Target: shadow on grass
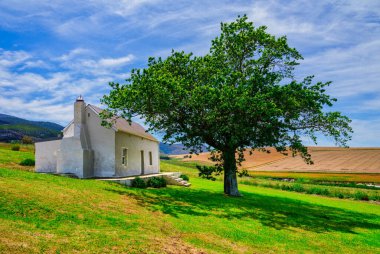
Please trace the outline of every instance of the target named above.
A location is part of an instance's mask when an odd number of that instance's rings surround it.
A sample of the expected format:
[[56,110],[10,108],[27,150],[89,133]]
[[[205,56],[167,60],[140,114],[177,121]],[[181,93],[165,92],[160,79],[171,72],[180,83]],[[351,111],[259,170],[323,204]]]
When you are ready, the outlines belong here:
[[268,196],[243,192],[244,197],[240,198],[234,198],[228,197],[220,193],[210,191],[179,188],[169,188],[165,189],[148,189],[144,190],[136,189],[121,190],[107,189],[110,191],[116,192],[122,195],[127,195],[136,199],[140,205],[155,211],[160,211],[166,214],[176,217],[181,214],[196,216],[208,216],[227,219],[241,219],[243,224],[245,219],[259,220],[262,225],[278,229],[286,229],[299,228],[304,230],[322,233],[323,232],[335,231],[355,233],[354,228],[376,229],[380,229],[380,224],[378,216],[369,214],[363,214],[342,209],[317,205],[293,199]]

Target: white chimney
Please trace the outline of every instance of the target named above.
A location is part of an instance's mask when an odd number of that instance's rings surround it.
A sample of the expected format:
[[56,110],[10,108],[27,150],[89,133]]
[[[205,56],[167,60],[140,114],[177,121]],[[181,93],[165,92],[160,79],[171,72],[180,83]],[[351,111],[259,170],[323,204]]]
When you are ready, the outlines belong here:
[[76,100],[74,104],[74,124],[84,124],[86,119],[85,116],[85,103],[83,97],[80,95]]

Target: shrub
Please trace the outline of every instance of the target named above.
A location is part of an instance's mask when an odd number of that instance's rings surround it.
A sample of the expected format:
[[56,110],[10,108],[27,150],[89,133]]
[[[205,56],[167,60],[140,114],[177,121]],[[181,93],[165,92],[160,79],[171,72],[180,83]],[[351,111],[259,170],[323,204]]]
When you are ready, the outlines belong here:
[[360,200],[364,200],[368,201],[369,199],[369,198],[368,194],[361,191],[357,191],[356,193],[355,191],[354,197],[355,199]]
[[343,197],[345,196],[341,193],[337,193],[337,197],[341,199],[345,198]]
[[25,136],[27,135],[23,136],[21,142],[24,144],[33,144],[33,138],[29,136]]
[[297,192],[304,192],[305,190],[303,186],[301,184],[297,183],[292,186],[294,191]]
[[149,187],[157,188],[166,187],[167,185],[166,180],[162,177],[153,177],[148,180],[147,185]]
[[308,194],[312,194],[321,195],[322,191],[322,189],[317,187],[313,187],[308,190],[307,191]]
[[137,188],[146,188],[147,186],[147,185],[144,180],[143,180],[139,177],[134,177],[136,178],[132,180],[131,186]]
[[25,159],[20,162],[20,165],[25,166],[34,166],[35,164],[35,160],[33,159],[28,159],[30,158],[26,159]]
[[20,145],[16,144],[15,144],[11,146],[11,150],[14,151],[19,151],[20,149]]
[[170,160],[170,157],[166,154],[160,154],[160,159],[163,160]]
[[329,190],[325,188],[324,190],[323,188],[321,195],[328,196],[329,196],[330,192]]
[[181,174],[180,177],[181,178],[186,181],[189,181],[189,176],[185,175],[186,174]]

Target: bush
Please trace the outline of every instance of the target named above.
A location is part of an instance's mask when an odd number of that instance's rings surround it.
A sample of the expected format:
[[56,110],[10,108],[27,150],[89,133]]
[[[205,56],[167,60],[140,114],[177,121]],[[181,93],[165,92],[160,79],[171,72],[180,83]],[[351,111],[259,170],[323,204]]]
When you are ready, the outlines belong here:
[[181,178],[186,181],[189,181],[189,176],[185,175],[186,174],[181,174],[180,177]]
[[157,188],[166,187],[167,185],[166,180],[162,177],[153,177],[148,180],[147,185],[149,187]]
[[354,197],[355,199],[360,200],[364,200],[368,201],[369,199],[369,198],[368,194],[361,191],[357,191],[356,193],[355,191]]
[[35,164],[35,160],[33,159],[28,159],[30,158],[26,159],[25,159],[20,162],[20,165],[25,166],[34,166]]
[[20,145],[16,144],[15,144],[11,146],[11,150],[14,151],[19,151],[20,149]]
[[27,135],[23,136],[21,142],[24,144],[33,144],[33,138],[29,136],[25,136]]
[[160,159],[163,160],[170,160],[170,157],[166,154],[160,154]]
[[345,198],[343,197],[345,196],[341,193],[337,193],[337,197],[341,199]]
[[304,192],[305,190],[303,186],[301,184],[297,183],[292,186],[294,191],[297,192]]
[[131,186],[137,188],[146,188],[147,186],[147,185],[144,180],[143,180],[139,177],[134,177],[136,178],[132,180]]

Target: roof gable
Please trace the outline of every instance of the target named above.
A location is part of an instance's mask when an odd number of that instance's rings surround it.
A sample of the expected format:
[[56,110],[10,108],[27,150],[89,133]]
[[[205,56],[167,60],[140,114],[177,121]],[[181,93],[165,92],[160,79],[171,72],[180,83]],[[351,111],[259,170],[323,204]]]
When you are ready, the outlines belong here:
[[[112,127],[116,131],[124,132],[130,134],[144,138],[154,141],[158,142],[158,141],[154,136],[149,133],[139,124],[135,122],[131,122],[131,125],[126,119],[122,118],[117,118],[115,122]],[[100,108],[90,104],[86,105],[93,110],[98,116],[102,111],[104,110]]]

